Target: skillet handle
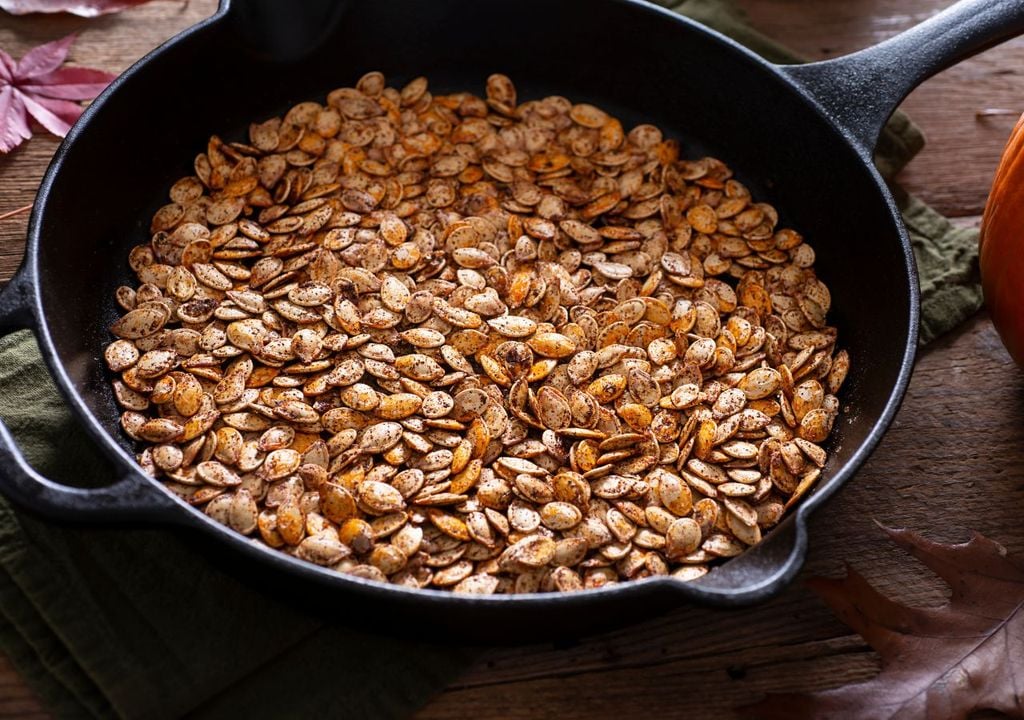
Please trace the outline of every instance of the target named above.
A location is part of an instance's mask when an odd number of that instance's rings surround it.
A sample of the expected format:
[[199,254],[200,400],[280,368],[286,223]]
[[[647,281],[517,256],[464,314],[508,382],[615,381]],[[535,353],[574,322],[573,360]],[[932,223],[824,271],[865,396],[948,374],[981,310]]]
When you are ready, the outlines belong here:
[[32,313],[32,289],[25,266],[22,265],[8,283],[0,292],[0,335],[5,335],[20,329],[31,329],[34,325],[34,319]]
[[1024,32],[1024,0],[962,0],[916,26],[875,46],[844,56],[820,62],[779,67],[835,120],[868,160],[882,128],[899,103],[924,80],[960,61]]
[[[91,521],[147,521],[151,520],[174,521],[176,503],[170,494],[140,481],[136,475],[129,474],[109,486],[97,488],[79,488],[62,485],[46,478],[33,469],[19,449],[7,425],[0,419],[0,493],[16,503],[49,518],[60,520]],[[36,329],[32,310],[34,292],[24,265],[0,293],[0,335],[23,329]]]

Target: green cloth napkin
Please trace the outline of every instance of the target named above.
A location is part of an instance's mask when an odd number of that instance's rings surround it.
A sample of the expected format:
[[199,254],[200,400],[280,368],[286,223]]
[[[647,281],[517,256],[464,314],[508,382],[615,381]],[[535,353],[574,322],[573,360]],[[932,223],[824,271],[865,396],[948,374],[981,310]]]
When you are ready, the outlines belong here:
[[[286,605],[234,579],[206,557],[200,537],[183,537],[167,529],[105,528],[55,525],[0,502],[0,646],[59,717],[176,718],[180,717],[369,718],[401,717],[451,681],[470,659],[468,651],[382,637],[342,626]],[[21,331],[0,339],[0,412],[33,466],[53,480],[81,485],[81,478],[111,478],[112,471],[71,417],[47,373],[31,332]],[[339,602],[338,618],[346,616],[344,604]],[[414,618],[395,618],[414,627]]]
[[[57,716],[72,718],[143,718],[304,717],[386,718],[406,716],[447,685],[476,656],[474,651],[382,637],[341,625],[277,601],[233,578],[205,556],[202,539],[161,528],[98,528],[52,524],[0,501],[0,647]],[[68,484],[89,485],[113,476],[71,417],[44,368],[31,333],[19,332],[0,340],[0,412],[32,464],[45,475]],[[919,262],[923,299],[922,342],[926,342],[959,323],[980,307],[974,231],[958,229],[918,200],[898,194]],[[733,37],[775,61],[792,61],[790,54],[746,26],[736,11],[722,0],[690,0],[669,6]],[[886,178],[895,175],[923,145],[921,133],[902,115],[896,114],[880,140],[877,160]]]

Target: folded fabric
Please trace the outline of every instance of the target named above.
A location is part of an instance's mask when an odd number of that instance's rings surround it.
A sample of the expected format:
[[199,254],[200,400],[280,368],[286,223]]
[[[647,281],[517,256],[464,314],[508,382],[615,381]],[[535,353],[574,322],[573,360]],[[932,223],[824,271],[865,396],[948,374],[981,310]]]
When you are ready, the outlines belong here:
[[[387,718],[405,716],[450,682],[475,656],[474,651],[373,635],[283,603],[243,583],[208,558],[201,539],[160,528],[101,528],[60,525],[41,520],[0,500],[0,647],[58,717],[130,718],[315,717]],[[76,485],[103,484],[113,473],[77,427],[44,368],[31,334],[20,332],[0,340],[0,412],[32,464],[50,478]],[[928,341],[962,321],[979,307],[975,231],[958,229],[922,203],[901,193],[900,199],[921,272],[923,302],[922,341]],[[749,28],[731,6],[719,0],[690,0],[669,6],[731,36],[774,61],[793,61],[786,51]],[[876,160],[889,179],[923,146],[921,134],[902,114],[896,114],[882,135]],[[396,625],[415,626],[415,618],[395,618]],[[346,609],[339,605],[337,620],[344,621]]]

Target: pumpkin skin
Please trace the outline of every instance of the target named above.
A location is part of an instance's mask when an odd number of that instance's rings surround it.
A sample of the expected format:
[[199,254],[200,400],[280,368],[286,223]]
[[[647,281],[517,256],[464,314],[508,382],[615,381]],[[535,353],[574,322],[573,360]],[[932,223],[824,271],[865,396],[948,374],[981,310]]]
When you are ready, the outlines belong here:
[[979,244],[979,258],[984,298],[994,324],[1005,346],[1018,365],[1024,366],[1024,114],[1013,129],[996,172],[983,215]]

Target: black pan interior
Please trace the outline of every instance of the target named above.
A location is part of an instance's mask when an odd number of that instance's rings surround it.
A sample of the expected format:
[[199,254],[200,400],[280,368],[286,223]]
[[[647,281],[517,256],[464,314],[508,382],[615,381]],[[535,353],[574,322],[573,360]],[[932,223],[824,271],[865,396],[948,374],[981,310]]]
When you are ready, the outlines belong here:
[[728,163],[757,196],[779,208],[783,224],[799,229],[817,251],[819,273],[833,292],[832,322],[840,328],[840,344],[851,352],[853,369],[841,400],[847,408],[835,439],[830,471],[842,466],[864,441],[887,404],[898,376],[909,331],[911,285],[893,217],[873,176],[835,128],[769,67],[714,36],[646,6],[620,0],[521,0],[514,5],[476,0],[361,0],[282,3],[271,0],[240,0],[228,18],[188,37],[127,79],[69,146],[45,203],[38,254],[45,318],[60,361],[91,413],[126,450],[99,353],[110,338],[105,329],[117,314],[113,289],[130,279],[126,259],[129,248],[148,239],[149,219],[174,180],[191,172],[192,160],[212,133],[241,140],[250,121],[279,113],[297,101],[322,98],[329,89],[351,84],[366,71],[379,68],[397,88],[415,75],[428,75],[435,90],[469,89],[482,94],[485,79],[491,72],[506,72],[517,85],[520,99],[556,94],[594,103],[619,115],[626,126],[651,121],[681,140],[685,156],[715,155]]

